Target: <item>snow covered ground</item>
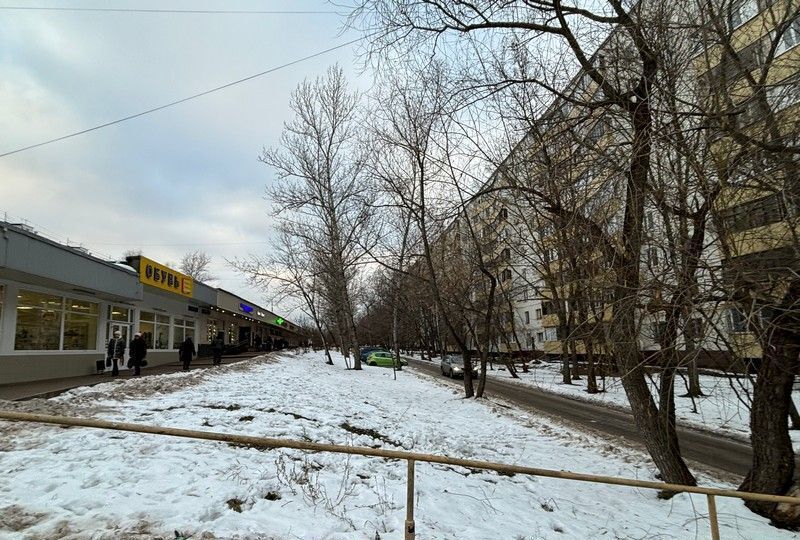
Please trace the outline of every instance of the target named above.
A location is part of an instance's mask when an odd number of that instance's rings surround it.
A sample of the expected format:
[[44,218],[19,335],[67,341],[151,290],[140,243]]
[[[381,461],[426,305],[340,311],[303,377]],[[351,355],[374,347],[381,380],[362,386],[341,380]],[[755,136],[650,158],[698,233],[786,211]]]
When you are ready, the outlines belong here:
[[[687,391],[687,382],[678,376],[675,383],[676,407],[676,416],[680,424],[696,427],[745,440],[749,439],[749,409],[747,404],[752,391],[751,381],[747,378],[731,378],[724,376],[700,375],[700,384],[705,396],[696,398],[693,405],[691,398],[682,397]],[[606,377],[606,391],[596,394],[587,394],[585,377],[571,385],[562,384],[561,364],[551,363],[543,363],[538,365],[531,365],[528,373],[518,372],[520,379],[512,379],[505,369],[495,364],[495,370],[487,372],[489,377],[499,377],[506,381],[529,386],[578,399],[600,403],[610,406],[628,409],[628,402],[619,378]],[[791,432],[796,449],[800,450],[800,430]],[[653,374],[651,380],[651,389],[656,396],[659,374]],[[800,391],[794,391],[795,402],[800,404]]]
[[[98,430],[0,422],[0,539],[118,539],[175,538],[175,531],[188,538],[265,539],[400,539],[404,534],[406,462],[363,457],[284,450],[260,450],[221,443]],[[463,400],[457,390],[405,370],[393,381],[391,370],[370,367],[360,372],[346,371],[339,356],[335,367],[325,366],[319,353],[256,359],[216,369],[116,381],[71,391],[54,399],[0,403],[5,408],[176,427],[400,449],[590,473],[652,479],[655,472],[644,455],[611,441],[569,430],[550,421],[511,410],[503,402]],[[416,479],[416,536],[421,539],[709,538],[705,497],[682,494],[669,501],[658,500],[653,491],[493,473],[418,463]],[[718,503],[723,538],[794,538],[747,511],[739,500],[720,499]],[[730,486],[701,476],[703,485]]]

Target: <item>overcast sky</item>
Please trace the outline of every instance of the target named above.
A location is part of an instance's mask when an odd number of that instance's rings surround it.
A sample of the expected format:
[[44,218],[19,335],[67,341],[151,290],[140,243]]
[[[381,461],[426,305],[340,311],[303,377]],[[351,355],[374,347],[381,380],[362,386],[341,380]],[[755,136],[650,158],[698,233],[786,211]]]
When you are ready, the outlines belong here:
[[[369,87],[371,80],[358,74],[352,46],[242,84],[153,114],[39,148],[0,158],[0,215],[7,212],[11,221],[26,219],[42,233],[85,246],[101,256],[119,258],[127,249],[141,249],[145,255],[159,261],[177,261],[185,252],[202,248],[214,258],[213,272],[221,278],[217,285],[270,307],[260,292],[248,288],[241,277],[226,266],[223,259],[265,251],[272,226],[264,190],[274,180],[272,169],[256,160],[263,146],[275,145],[288,114],[288,95],[301,80],[322,75],[328,66],[338,61],[359,87]],[[336,14],[176,14],[14,11],[0,10],[0,153],[114,120],[253,74],[356,38],[354,33],[341,34],[342,18]],[[323,0],[175,0],[152,2],[39,0],[15,5],[122,8],[282,10],[335,10]]]

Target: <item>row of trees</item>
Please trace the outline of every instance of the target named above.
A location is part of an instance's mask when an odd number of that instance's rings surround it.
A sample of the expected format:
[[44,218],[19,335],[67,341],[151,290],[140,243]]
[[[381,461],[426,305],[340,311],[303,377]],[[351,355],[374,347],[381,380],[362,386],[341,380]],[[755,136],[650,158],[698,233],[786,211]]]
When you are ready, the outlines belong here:
[[[241,262],[241,268],[280,294],[298,299],[325,344],[334,339],[359,369],[359,340],[391,341],[396,350],[414,345],[430,353],[456,348],[467,366],[476,355],[482,364],[477,389],[465,368],[465,396],[483,396],[491,350],[532,348],[529,337],[518,331],[514,303],[532,295],[557,319],[567,384],[577,375],[574,359],[581,353],[589,365],[589,391],[596,391],[595,367],[611,363],[617,366],[635,421],[664,480],[691,485],[696,479],[682,458],[675,422],[674,380],[679,367],[690,366],[690,395],[700,393],[694,359],[708,344],[734,358],[760,357],[750,401],[753,465],[741,488],[780,495],[795,491],[794,456],[788,431],[792,384],[800,366],[800,277],[798,273],[798,129],[792,107],[798,102],[797,49],[787,51],[800,40],[799,3],[711,0],[571,3],[558,0],[447,2],[434,0],[362,0],[349,20],[369,37],[362,53],[378,73],[375,88],[365,96],[349,90],[340,68],[297,88],[290,103],[296,117],[286,125],[280,148],[266,150],[261,158],[279,173],[270,195],[281,217],[279,240],[271,257]],[[647,326],[653,326],[662,371],[657,392],[650,393],[641,344]],[[781,526],[800,525],[797,509],[764,503],[746,503]],[[731,312],[744,321],[738,338],[721,325]],[[765,14],[747,22],[763,6]]]

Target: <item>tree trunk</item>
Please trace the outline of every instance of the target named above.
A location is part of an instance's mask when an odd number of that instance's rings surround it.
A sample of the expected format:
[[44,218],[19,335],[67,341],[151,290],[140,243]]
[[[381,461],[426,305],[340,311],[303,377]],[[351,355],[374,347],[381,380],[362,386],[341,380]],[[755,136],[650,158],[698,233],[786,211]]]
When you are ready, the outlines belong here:
[[[475,394],[473,384],[472,375],[471,352],[466,349],[462,350],[464,371],[464,378],[465,398],[472,398]],[[483,371],[485,378],[485,368]]]
[[568,343],[566,340],[562,340],[562,350],[561,354],[562,358],[562,384],[572,384],[571,372],[570,367],[570,357],[567,349],[568,347]]
[[[614,294],[614,324],[612,328],[612,341],[617,359],[622,371],[622,383],[628,398],[636,427],[642,435],[647,449],[665,482],[689,485],[696,485],[696,481],[682,458],[674,429],[665,430],[647,383],[640,359],[636,314],[638,295],[641,289],[640,266],[642,246],[644,210],[650,171],[652,118],[648,99],[643,95],[641,100],[629,110],[634,131],[626,192],[625,210],[622,235],[623,251],[615,257],[614,266],[617,282]],[[654,75],[657,69],[656,59],[648,59],[644,64],[643,80]],[[647,92],[647,85],[643,85],[643,90]]]
[[579,366],[577,350],[577,344],[575,339],[570,339],[570,348],[571,370],[571,380],[581,380],[579,372]]
[[[478,398],[483,398],[486,384],[486,374],[488,351],[482,351],[480,355],[480,366],[478,388],[475,397]],[[467,369],[465,362],[465,370]],[[470,373],[471,371],[471,365],[470,367]]]
[[[741,490],[772,494],[798,496],[800,489],[794,476],[795,468],[793,447],[789,434],[788,423],[792,386],[798,370],[798,355],[800,351],[800,336],[773,326],[769,339],[764,341],[762,360],[753,391],[750,425],[753,460],[751,469],[741,486]],[[796,505],[780,505],[773,503],[754,501],[748,501],[744,504],[754,512],[770,519],[777,526],[790,528],[800,526],[800,508]]]
[[514,365],[513,360],[511,357],[505,357],[504,360],[507,369],[512,378],[519,378],[516,368]]
[[584,341],[586,349],[587,369],[587,392],[590,394],[595,394],[599,392],[596,378],[594,353],[593,349],[594,347],[593,340],[588,336]]
[[691,355],[692,355],[688,365],[688,379],[689,385],[688,391],[685,397],[699,397],[704,396],[700,384],[699,371],[696,357],[692,351]]
[[[681,456],[677,435],[673,424],[664,424],[647,385],[642,368],[637,366],[622,378],[622,383],[628,397],[636,426],[638,430],[642,435],[647,449],[665,482],[689,485],[696,485],[696,481]],[[675,494],[662,492],[661,496],[668,497]]]

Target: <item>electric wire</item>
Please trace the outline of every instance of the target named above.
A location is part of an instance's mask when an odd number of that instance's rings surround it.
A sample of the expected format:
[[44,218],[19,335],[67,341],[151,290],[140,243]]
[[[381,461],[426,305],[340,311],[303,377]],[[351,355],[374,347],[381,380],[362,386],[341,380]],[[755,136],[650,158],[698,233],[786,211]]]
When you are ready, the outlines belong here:
[[364,36],[349,41],[312,54],[243,78],[170,102],[166,104],[149,109],[98,125],[34,144],[1,153],[1,158],[78,136],[140,117],[220,91],[289,67],[351,45],[363,40]]
[[13,5],[11,6],[0,6],[0,10],[13,11],[46,11],[69,12],[94,12],[117,13],[140,13],[163,14],[336,14],[336,11],[313,10],[212,10],[190,9],[168,9],[112,8],[91,8],[71,7],[37,6],[23,6]]

